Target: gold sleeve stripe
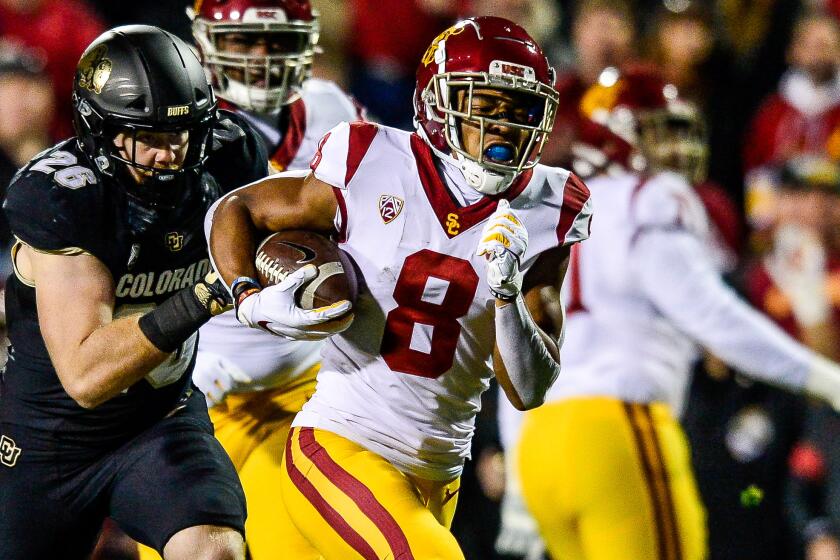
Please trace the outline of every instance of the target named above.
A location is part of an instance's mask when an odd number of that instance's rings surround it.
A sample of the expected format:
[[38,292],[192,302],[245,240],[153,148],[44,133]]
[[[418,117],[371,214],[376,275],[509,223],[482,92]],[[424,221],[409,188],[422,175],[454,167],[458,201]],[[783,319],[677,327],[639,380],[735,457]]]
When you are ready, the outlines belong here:
[[35,286],[34,282],[24,276],[18,268],[16,258],[18,253],[20,249],[24,244],[18,238],[11,248],[11,257],[13,268],[14,273],[20,282],[29,287],[34,288]]
[[[15,237],[16,241],[15,245],[25,245],[34,251],[40,253],[45,254],[69,256],[85,255],[94,256],[88,251],[79,247],[69,247],[52,250],[42,249],[32,246],[16,236]],[[13,254],[16,252],[13,246]]]
[[90,252],[78,247],[70,247],[53,250],[45,250],[34,247],[28,244],[17,237],[14,238],[16,240],[11,249],[11,255],[14,273],[19,280],[26,286],[34,288],[35,284],[32,280],[26,277],[18,268],[16,258],[21,247],[26,246],[37,253],[54,255],[69,256],[75,256],[84,255],[93,256]]

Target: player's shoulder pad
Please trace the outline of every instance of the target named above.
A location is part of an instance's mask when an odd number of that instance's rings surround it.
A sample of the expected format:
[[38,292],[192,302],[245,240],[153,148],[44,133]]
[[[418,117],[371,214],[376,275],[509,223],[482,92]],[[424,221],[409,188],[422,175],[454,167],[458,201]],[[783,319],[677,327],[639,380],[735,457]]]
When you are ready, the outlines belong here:
[[339,85],[334,82],[317,78],[310,78],[303,83],[301,96],[308,107],[314,107],[316,116],[324,115],[324,120],[330,119],[334,122],[344,121],[348,122],[366,120],[366,111],[353,96],[342,89]]
[[79,150],[75,139],[69,139],[37,155],[17,173],[8,186],[3,206],[13,234],[31,246],[44,250],[56,250],[74,247],[80,247],[88,250],[102,234],[101,225],[103,214],[105,191],[101,184],[103,178],[91,161]]
[[327,80],[315,78],[309,78],[304,83],[302,89],[302,95],[316,101],[349,100],[349,95],[346,93],[334,82]]
[[704,229],[706,220],[702,203],[693,188],[683,176],[673,172],[660,172],[645,179],[631,195],[630,208],[631,216],[637,226],[647,228],[654,227],[659,228]]
[[540,165],[536,165],[535,170],[536,178],[542,180],[546,188],[550,189],[551,194],[546,193],[542,198],[546,199],[558,197],[560,201],[560,214],[557,229],[558,241],[560,245],[569,245],[587,239],[590,233],[592,214],[592,203],[590,190],[586,185],[575,173],[562,168]]
[[333,82],[325,80],[311,78],[304,82],[301,94],[306,110],[307,129],[320,136],[341,122],[351,122],[364,120],[364,111],[352,97]]
[[213,135],[211,151],[205,167],[225,192],[265,177],[269,171],[267,150],[261,137],[244,118],[234,112],[219,109],[217,123],[213,130]]
[[[390,165],[394,165],[394,159],[402,152],[399,145],[400,133],[407,138],[409,133],[367,122],[356,121],[351,123],[343,122],[332,129],[320,140],[317,151],[309,166],[317,178],[339,189],[347,189],[351,184],[361,165],[376,165],[390,160]],[[376,138],[378,143],[375,151],[370,148]]]

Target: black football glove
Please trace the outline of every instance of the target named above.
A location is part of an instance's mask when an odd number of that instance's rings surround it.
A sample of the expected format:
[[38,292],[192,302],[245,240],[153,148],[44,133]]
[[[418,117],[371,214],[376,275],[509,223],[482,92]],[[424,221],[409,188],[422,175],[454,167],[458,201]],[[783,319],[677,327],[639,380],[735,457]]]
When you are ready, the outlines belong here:
[[233,308],[233,299],[218,274],[214,271],[209,271],[204,278],[198,282],[193,287],[193,291],[200,305],[208,311],[213,317]]

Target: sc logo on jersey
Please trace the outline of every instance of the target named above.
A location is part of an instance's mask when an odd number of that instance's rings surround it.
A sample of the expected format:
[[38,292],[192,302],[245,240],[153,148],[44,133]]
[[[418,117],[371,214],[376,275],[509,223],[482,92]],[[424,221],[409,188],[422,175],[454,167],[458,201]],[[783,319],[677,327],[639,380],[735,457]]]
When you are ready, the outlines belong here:
[[9,467],[14,467],[19,456],[20,456],[21,450],[12,439],[4,435],[0,437],[0,464]]
[[454,213],[449,213],[446,219],[446,223],[447,233],[453,236],[458,234],[460,230],[459,216]]

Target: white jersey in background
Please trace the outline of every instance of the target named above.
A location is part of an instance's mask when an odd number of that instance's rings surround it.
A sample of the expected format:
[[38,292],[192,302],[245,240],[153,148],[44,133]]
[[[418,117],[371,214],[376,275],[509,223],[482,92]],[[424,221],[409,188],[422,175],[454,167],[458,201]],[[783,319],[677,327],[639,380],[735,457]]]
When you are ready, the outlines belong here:
[[364,120],[364,112],[357,102],[332,81],[310,78],[304,82],[298,99],[285,108],[284,124],[288,124],[284,134],[280,129],[280,123],[277,114],[263,115],[235,108],[233,110],[239,114],[260,133],[267,148],[270,164],[275,171],[307,169],[322,137],[340,122],[350,122]]
[[[340,246],[356,261],[363,286],[355,306],[355,320],[348,330],[327,340],[316,392],[296,418],[292,426],[308,426],[334,432],[386,458],[400,470],[430,480],[451,480],[459,475],[467,456],[481,396],[493,375],[491,357],[494,344],[494,299],[485,280],[486,261],[475,254],[484,222],[496,210],[498,198],[483,197],[468,206],[460,206],[454,201],[469,190],[462,176],[452,192],[444,183],[430,148],[415,134],[365,123],[342,124],[328,134],[312,165],[316,178],[333,185],[339,201]],[[503,194],[529,231],[529,244],[521,267],[525,273],[542,253],[557,247],[574,244],[588,237],[590,205],[586,186],[565,170],[538,165],[525,173]]]
[[648,403],[658,401],[668,403],[676,414],[680,411],[700,344],[731,365],[758,379],[801,390],[813,355],[736,296],[723,282],[712,257],[706,212],[691,186],[675,173],[661,173],[645,180],[632,173],[616,177],[600,176],[587,182],[598,215],[586,245],[574,247],[562,293],[567,312],[565,341],[561,351],[562,374],[549,392],[547,402],[577,397],[606,396],[627,402]]
[[[198,354],[194,376],[202,390],[201,380],[213,377],[200,375],[204,368],[217,368],[220,360],[224,360],[227,368],[236,368],[254,381],[234,385],[230,392],[236,393],[282,387],[310,369],[319,361],[322,342],[285,340],[263,331],[246,327],[239,323],[232,311],[213,318],[200,329]],[[229,107],[242,116],[262,137],[268,149],[271,163],[276,171],[308,169],[309,164],[316,152],[320,138],[340,122],[358,120],[361,116],[357,104],[333,82],[310,78],[303,85],[300,97],[287,107],[288,128],[282,134],[278,115],[258,115],[233,107]]]

